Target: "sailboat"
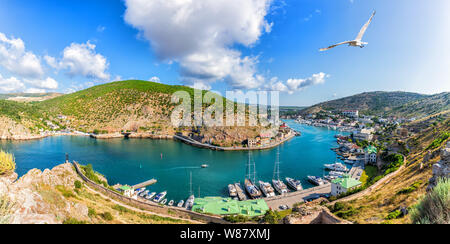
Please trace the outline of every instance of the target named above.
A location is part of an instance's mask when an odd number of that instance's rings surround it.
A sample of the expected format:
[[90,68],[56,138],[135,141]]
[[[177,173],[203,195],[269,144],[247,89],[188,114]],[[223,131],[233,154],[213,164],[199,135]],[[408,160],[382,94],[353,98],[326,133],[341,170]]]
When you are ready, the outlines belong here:
[[195,197],[193,194],[192,185],[192,172],[190,172],[190,195],[188,199],[186,200],[185,204],[185,208],[189,210],[192,209],[194,203]]
[[272,178],[272,183],[276,191],[280,194],[286,194],[288,191],[287,187],[280,178],[280,172],[279,167],[280,163],[279,159],[280,151],[279,153],[279,148],[278,146],[277,153],[277,158],[275,162],[273,180]]
[[251,160],[251,152],[250,150],[248,156],[247,169],[247,175],[245,181],[244,180],[245,189],[249,196],[253,199],[257,199],[262,197],[262,193],[254,183],[256,180],[256,171],[255,162]]

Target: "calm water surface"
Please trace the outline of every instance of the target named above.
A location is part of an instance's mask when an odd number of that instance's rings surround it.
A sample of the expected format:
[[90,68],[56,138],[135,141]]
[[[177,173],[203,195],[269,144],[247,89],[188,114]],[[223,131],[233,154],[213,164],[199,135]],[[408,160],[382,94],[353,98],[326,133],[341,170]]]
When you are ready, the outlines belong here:
[[[105,175],[111,185],[118,183],[133,185],[155,177],[158,181],[157,185],[149,186],[150,191],[160,192],[168,190],[168,198],[178,200],[187,198],[189,194],[189,175],[192,171],[192,182],[195,195],[208,196],[227,195],[227,185],[234,182],[243,181],[246,173],[245,168],[248,156],[247,152],[222,152],[196,148],[179,142],[168,140],[126,139],[97,140],[86,137],[62,136],[46,138],[41,140],[21,142],[0,142],[0,148],[15,154],[17,166],[17,173],[21,176],[31,169],[36,168],[43,170],[61,164],[65,159],[65,153],[69,153],[70,159],[85,164],[92,164],[95,170]],[[291,127],[302,132],[302,136],[294,139],[280,146],[280,169],[282,178],[289,177],[301,179],[304,188],[313,187],[306,180],[307,175],[323,175],[323,164],[333,162],[337,156],[329,149],[336,146],[335,137],[335,131],[298,124],[292,121],[287,121]],[[256,151],[252,153],[256,166],[258,180],[271,181],[273,173],[277,149],[262,151]],[[201,164],[209,164],[210,168],[202,169]]]

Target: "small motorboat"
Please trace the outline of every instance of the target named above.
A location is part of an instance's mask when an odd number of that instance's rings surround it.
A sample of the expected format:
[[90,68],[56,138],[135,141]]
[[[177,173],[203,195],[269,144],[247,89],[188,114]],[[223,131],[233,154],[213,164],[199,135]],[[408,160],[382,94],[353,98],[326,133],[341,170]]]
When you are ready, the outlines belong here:
[[165,199],[161,201],[161,204],[164,205],[167,203],[167,199]]
[[208,168],[210,166],[208,164],[205,164],[201,165],[201,168]]
[[181,207],[179,208],[183,207],[184,203],[184,200],[180,200],[177,205],[177,207]]
[[170,200],[168,204],[168,206],[173,206],[174,202],[174,200]]

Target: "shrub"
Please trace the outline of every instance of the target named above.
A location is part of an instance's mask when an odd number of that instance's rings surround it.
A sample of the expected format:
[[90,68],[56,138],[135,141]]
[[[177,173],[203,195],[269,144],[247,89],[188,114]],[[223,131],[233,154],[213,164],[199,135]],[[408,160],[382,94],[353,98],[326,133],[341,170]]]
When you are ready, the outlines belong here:
[[443,132],[440,136],[433,141],[426,149],[426,150],[435,149],[439,147],[442,143],[443,142],[447,140],[450,136],[450,132]]
[[127,209],[129,208],[124,207],[120,205],[117,204],[113,206],[112,209],[116,210],[122,214],[123,213],[131,213],[134,211]]
[[0,150],[0,175],[15,171],[15,160],[13,155],[5,152],[2,150]]
[[249,220],[246,216],[240,215],[228,215],[224,217],[224,221],[225,220],[232,223],[244,223],[249,221]]
[[78,180],[77,179],[74,183],[75,188],[77,189],[81,189],[82,185],[82,183]]
[[108,221],[112,221],[114,219],[111,213],[109,212],[105,212],[99,215],[105,220]]
[[398,194],[407,194],[413,192],[419,188],[422,183],[422,181],[418,181],[416,182],[410,186],[402,189],[401,190],[396,193]]
[[392,212],[391,212],[387,215],[385,219],[388,220],[396,219],[402,216],[402,212],[400,210],[396,210]]
[[0,196],[0,224],[8,224],[10,219],[11,211],[13,204],[6,196]]
[[280,214],[276,211],[274,211],[270,210],[266,212],[266,213],[262,218],[265,223],[272,224],[278,224],[280,222],[281,218]]
[[64,220],[63,223],[64,224],[69,224],[73,225],[78,224],[87,224],[87,222],[85,221],[81,221],[74,218],[68,218]]
[[88,210],[88,216],[91,217],[91,218],[96,216],[97,214],[95,210],[96,209],[93,209],[89,207]]
[[411,212],[411,219],[413,223],[418,224],[450,224],[450,192],[449,194],[450,186],[450,179],[440,179],[436,185],[431,192],[430,192],[414,206],[412,207]]

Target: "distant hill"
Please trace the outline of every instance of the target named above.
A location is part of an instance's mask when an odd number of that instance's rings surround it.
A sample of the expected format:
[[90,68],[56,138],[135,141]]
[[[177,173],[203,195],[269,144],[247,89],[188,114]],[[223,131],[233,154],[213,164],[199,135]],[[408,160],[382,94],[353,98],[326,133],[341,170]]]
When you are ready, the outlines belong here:
[[429,96],[413,101],[407,103],[400,106],[396,107],[389,111],[389,115],[394,115],[404,117],[413,117],[420,118],[436,114],[443,112],[450,111],[450,92],[445,92],[447,93],[442,93]]
[[384,92],[378,91],[376,92],[371,92],[363,93],[339,99],[321,103],[302,110],[302,114],[315,113],[321,111],[331,111],[354,110],[358,110],[364,114],[389,114],[395,108],[430,96],[415,93],[405,92]]
[[38,101],[42,101],[53,98],[63,95],[64,94],[58,93],[11,93],[7,94],[0,94],[0,100],[7,100],[18,101],[27,102]]

